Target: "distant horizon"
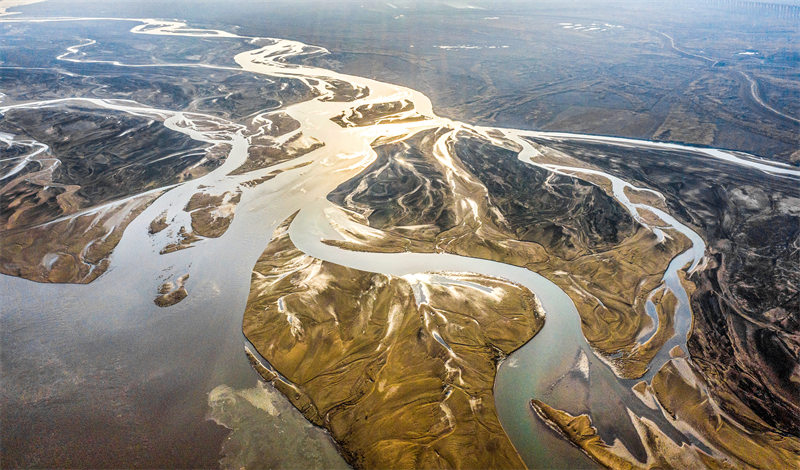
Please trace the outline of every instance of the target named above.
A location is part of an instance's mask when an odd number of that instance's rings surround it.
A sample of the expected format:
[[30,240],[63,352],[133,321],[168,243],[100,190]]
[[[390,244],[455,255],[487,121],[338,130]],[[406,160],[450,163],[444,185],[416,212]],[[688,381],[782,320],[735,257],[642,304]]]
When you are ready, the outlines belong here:
[[0,337],[0,468],[301,468],[329,470],[519,468],[793,468],[800,446],[799,394],[800,168],[797,2],[653,0],[489,1],[87,0],[0,1]]

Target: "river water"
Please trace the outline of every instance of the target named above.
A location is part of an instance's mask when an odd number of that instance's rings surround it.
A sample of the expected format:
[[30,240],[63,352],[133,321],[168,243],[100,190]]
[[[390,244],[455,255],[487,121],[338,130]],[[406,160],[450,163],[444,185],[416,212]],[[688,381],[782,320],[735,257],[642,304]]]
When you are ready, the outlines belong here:
[[[639,458],[645,455],[627,418],[627,410],[652,419],[677,441],[685,440],[662,416],[639,401],[630,390],[631,381],[621,380],[592,352],[581,332],[578,313],[568,295],[549,280],[526,269],[495,262],[446,254],[382,254],[345,251],[319,242],[342,237],[329,225],[328,215],[338,210],[325,199],[328,193],[366,168],[376,157],[369,144],[379,137],[401,138],[424,129],[447,127],[457,130],[465,125],[435,116],[429,99],[415,90],[310,66],[286,63],[287,59],[326,53],[323,49],[288,40],[242,37],[222,31],[193,30],[180,22],[137,19],[131,34],[176,35],[252,43],[255,48],[233,58],[244,71],[300,80],[318,91],[320,97],[282,109],[300,123],[303,134],[325,142],[325,146],[300,158],[246,175],[228,176],[246,158],[249,142],[239,125],[214,117],[152,108],[120,100],[74,99],[20,104],[16,107],[56,106],[71,101],[159,118],[171,129],[205,142],[231,144],[227,162],[210,174],[167,191],[129,225],[111,258],[111,269],[89,286],[45,285],[6,276],[0,277],[3,311],[4,425],[19,428],[14,445],[33,447],[38,441],[76,447],[87,439],[86,456],[95,466],[125,462],[101,457],[107,446],[122,447],[121,457],[136,455],[136,448],[125,449],[125,440],[151,447],[155,464],[181,462],[203,466],[215,460],[224,431],[205,418],[211,418],[232,430],[239,447],[225,449],[231,467],[271,458],[285,467],[344,465],[326,433],[307,424],[284,398],[254,386],[258,381],[244,354],[241,321],[249,288],[251,269],[278,224],[300,210],[289,231],[293,242],[307,254],[349,267],[398,276],[429,272],[473,272],[507,279],[526,286],[538,296],[546,312],[546,324],[536,337],[501,363],[495,383],[495,400],[501,423],[529,467],[589,467],[595,464],[532,416],[528,401],[534,397],[573,413],[590,412],[607,443],[619,439]],[[560,138],[565,135],[501,129],[504,134],[523,148],[519,159],[554,171],[599,176],[611,181],[616,199],[654,233],[681,234],[692,242],[691,248],[674,259],[664,275],[664,286],[680,300],[676,315],[677,334],[653,361],[646,380],[668,359],[667,352],[673,345],[684,346],[691,321],[688,299],[676,273],[701,266],[705,245],[696,233],[659,209],[628,201],[623,188],[631,184],[600,171],[540,164],[525,136]],[[216,194],[240,188],[242,197],[229,230],[219,239],[206,239],[193,248],[164,255],[158,252],[188,219],[183,207],[200,188]],[[353,106],[408,99],[427,120],[344,129],[329,119]],[[166,310],[152,304],[159,282],[189,273],[189,298]],[[697,154],[732,161],[764,171],[795,175],[798,171],[714,149],[700,149]],[[367,96],[351,103],[334,101],[336,81],[369,91]],[[148,223],[166,211],[174,227],[153,237],[148,233]],[[240,407],[235,419],[219,407],[222,390]],[[636,215],[637,208],[650,209],[662,222],[650,227]],[[275,178],[250,188],[239,184],[277,170],[286,170]],[[225,131],[210,132],[197,123],[213,118]],[[52,420],[15,408],[35,406]],[[437,158],[448,160],[447,145],[437,145]],[[274,432],[259,427],[259,422],[277,422]],[[624,145],[671,145],[625,140]],[[64,60],[82,61],[74,57],[76,49],[63,54]],[[290,452],[300,442],[314,450]],[[75,438],[51,436],[60,433],[77,433]],[[457,132],[450,132],[441,139],[457,138]],[[280,433],[304,439],[281,438]],[[254,392],[260,400],[247,401]]]

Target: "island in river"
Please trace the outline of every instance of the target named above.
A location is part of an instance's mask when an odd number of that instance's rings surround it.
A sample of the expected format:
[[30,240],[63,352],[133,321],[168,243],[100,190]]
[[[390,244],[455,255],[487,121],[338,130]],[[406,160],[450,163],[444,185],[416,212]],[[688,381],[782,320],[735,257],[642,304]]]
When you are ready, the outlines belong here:
[[[765,155],[656,141],[663,138],[721,145],[731,128],[751,126],[728,111],[740,106],[727,102],[710,138],[700,118],[678,127],[676,109],[656,137],[626,129],[617,133],[650,140],[583,134],[512,129],[481,114],[439,115],[424,92],[355,73],[365,66],[343,50],[259,35],[257,27],[232,28],[225,22],[47,15],[32,4],[31,15],[0,18],[8,46],[2,77],[2,294],[12,308],[3,312],[4,430],[13,428],[2,465],[89,466],[288,466],[378,468],[662,467],[793,467],[800,453],[798,391],[799,168],[793,165],[792,106],[781,107],[781,80],[765,74],[767,103],[756,86],[752,104],[773,118],[748,145],[726,144]],[[76,415],[89,416],[110,432],[61,435]],[[601,34],[615,28],[584,26],[573,19],[552,24],[562,34]],[[503,46],[437,45],[438,55],[504,50]],[[673,38],[663,53],[690,59]],[[108,360],[101,367],[85,356],[86,347]],[[161,415],[165,432],[142,424]],[[485,13],[462,21],[498,22]],[[120,452],[109,454],[91,443],[105,443]],[[506,18],[497,27],[513,29],[515,18]],[[99,380],[114,385],[98,391]]]

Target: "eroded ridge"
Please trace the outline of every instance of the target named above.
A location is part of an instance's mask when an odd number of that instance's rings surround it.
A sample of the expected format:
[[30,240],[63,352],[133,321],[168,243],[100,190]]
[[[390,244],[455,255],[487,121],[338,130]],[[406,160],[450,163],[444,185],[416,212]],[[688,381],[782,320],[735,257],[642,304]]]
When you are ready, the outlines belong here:
[[[488,259],[525,267],[548,276],[571,295],[582,318],[583,332],[590,344],[599,351],[621,376],[635,378],[646,373],[650,362],[674,335],[675,296],[688,303],[676,271],[696,266],[703,253],[702,239],[667,215],[657,194],[632,195],[636,205],[623,192],[621,182],[598,172],[554,170],[545,163],[522,158],[516,140],[497,138],[481,130],[442,128],[423,131],[405,140],[376,146],[377,159],[362,174],[337,188],[327,198],[353,212],[336,224],[345,239],[326,241],[333,246],[364,251],[399,252],[444,252]],[[639,212],[646,210],[652,214],[648,223]]]
[[[646,446],[646,459],[637,459],[620,441],[606,442],[601,438],[589,415],[574,416],[567,412],[553,408],[538,399],[531,400],[531,407],[547,424],[600,464],[614,469],[691,468],[791,468],[796,466],[800,452],[800,441],[763,428],[745,430],[732,416],[721,409],[716,399],[710,394],[705,379],[684,357],[676,357],[661,368],[650,384],[641,381],[633,388],[639,399],[653,407],[662,407],[669,420],[687,434],[695,437],[710,450],[704,451],[695,446],[677,443],[667,435],[650,419],[629,413],[629,417]],[[747,408],[737,404],[740,411]]]
[[[554,383],[533,383],[518,414],[527,413],[529,397],[545,422],[602,464],[613,466],[791,466],[797,455],[797,324],[791,287],[797,283],[798,170],[739,153],[623,139],[476,127],[435,116],[429,99],[418,91],[312,66],[327,50],[290,40],[248,37],[161,20],[112,20],[137,22],[132,33],[223,41],[238,67],[204,61],[153,64],[94,57],[96,42],[84,40],[56,59],[112,67],[202,68],[257,88],[276,84],[278,101],[198,97],[177,110],[124,98],[82,98],[3,101],[3,140],[12,155],[3,161],[4,234],[3,272],[32,279],[60,282],[90,282],[109,266],[110,256],[128,226],[135,221],[155,252],[180,261],[214,243],[262,243],[235,237],[236,214],[245,209],[277,221],[300,210],[278,230],[254,269],[244,325],[254,366],[315,423],[328,428],[356,467],[518,467],[546,460],[526,447],[531,435],[500,426],[492,386],[497,374],[531,374],[536,365],[514,370],[531,339],[557,345],[536,358]],[[140,184],[91,199],[84,192],[91,181],[59,179],[59,166],[70,157],[40,128],[43,113],[53,108],[73,119],[78,105],[136,123],[99,132],[115,142],[140,131],[181,148],[135,162],[148,169],[167,162],[173,172],[163,179],[133,180]],[[571,315],[567,333],[546,328],[529,280],[535,271],[553,282],[566,301],[556,314]],[[750,260],[767,255],[776,259],[771,285],[753,283],[762,274]],[[183,280],[159,289],[164,306],[186,297]],[[587,399],[558,396],[550,390],[569,382],[574,374]],[[742,186],[731,192],[733,206],[703,195],[703,185],[713,187],[718,200],[728,182]],[[394,272],[411,257],[431,263],[429,271]],[[686,165],[665,172],[659,161],[678,152]],[[97,142],[81,141],[93,157],[80,164],[100,162]],[[777,238],[762,236],[769,223],[786,227]],[[770,197],[746,181],[755,180],[774,191]],[[738,179],[713,182],[721,174],[736,174]],[[94,117],[70,125],[94,125]]]
[[276,371],[260,366],[256,355],[253,360],[260,373],[278,387],[313,423],[325,426],[342,445],[347,460],[357,468],[518,468],[524,466],[502,429],[495,412],[492,389],[497,363],[532,337],[543,326],[544,314],[534,295],[524,287],[502,280],[474,274],[438,273],[397,277],[355,270],[307,256],[295,247],[288,234],[291,218],[281,225],[255,266],[242,330],[247,338]]

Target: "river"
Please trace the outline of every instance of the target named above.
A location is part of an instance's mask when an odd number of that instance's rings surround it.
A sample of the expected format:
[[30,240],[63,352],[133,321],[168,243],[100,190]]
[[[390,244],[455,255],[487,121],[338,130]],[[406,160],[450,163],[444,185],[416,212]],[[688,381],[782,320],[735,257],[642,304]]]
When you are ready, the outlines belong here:
[[[90,285],[44,285],[6,276],[0,277],[0,290],[6,306],[3,313],[3,346],[17,354],[43,358],[46,368],[60,368],[71,377],[53,376],[53,370],[43,370],[40,378],[25,375],[26,361],[4,362],[5,372],[14,376],[12,389],[23,394],[39,393],[48,381],[64,382],[75,400],[74,409],[61,410],[57,421],[67,423],[71,413],[91,414],[93,407],[132,407],[123,419],[147,420],[170,410],[165,427],[180,435],[208,415],[208,394],[222,385],[245,389],[255,383],[254,374],[244,356],[241,323],[253,265],[279,223],[299,210],[289,234],[298,248],[312,256],[357,269],[398,276],[429,272],[473,272],[507,279],[525,286],[538,296],[546,312],[546,324],[539,334],[500,364],[494,389],[499,420],[529,467],[593,467],[590,460],[532,416],[528,400],[538,397],[552,406],[573,412],[590,411],[607,443],[619,439],[638,457],[645,457],[627,418],[627,410],[649,417],[677,441],[693,441],[673,429],[659,410],[649,409],[630,390],[633,381],[619,379],[610,367],[595,355],[581,333],[578,312],[567,294],[551,281],[526,269],[490,261],[447,254],[349,252],[320,242],[341,237],[329,224],[330,214],[339,210],[325,199],[331,191],[366,168],[377,157],[370,144],[378,137],[404,138],[426,129],[451,128],[441,139],[454,139],[465,124],[436,116],[426,95],[408,88],[287,61],[327,53],[324,49],[284,39],[245,37],[223,31],[195,29],[175,20],[92,18],[27,19],[15,17],[5,21],[133,21],[131,33],[248,42],[256,47],[233,57],[242,71],[300,80],[318,91],[318,97],[281,109],[300,123],[302,133],[326,145],[297,159],[244,175],[228,175],[246,159],[249,143],[242,126],[215,116],[152,108],[130,101],[81,97],[14,104],[0,108],[55,106],[77,103],[150,117],[201,142],[230,144],[231,150],[224,164],[202,178],[174,186],[131,222],[113,253],[109,271]],[[660,236],[681,234],[690,240],[691,247],[672,261],[663,276],[663,287],[677,296],[676,334],[651,362],[646,381],[668,358],[669,348],[684,345],[691,325],[691,309],[677,272],[702,268],[705,245],[701,237],[661,209],[628,200],[624,188],[638,189],[616,176],[591,169],[542,164],[525,136],[612,141],[623,145],[676,148],[669,144],[604,137],[499,129],[506,137],[521,146],[520,160],[561,174],[601,176],[611,183],[614,197],[642,224]],[[221,238],[205,240],[191,249],[162,255],[158,252],[169,240],[169,231],[152,237],[147,224],[165,211],[176,226],[189,223],[184,208],[190,197],[201,189],[216,194],[239,188],[243,194],[230,228]],[[343,128],[330,119],[359,105],[408,100],[425,119],[411,122]],[[157,280],[189,273],[189,298],[165,311],[152,304]],[[718,158],[772,173],[799,176],[795,169],[720,150],[682,147],[707,158]],[[272,401],[280,404],[287,429],[303,433],[303,422],[285,400],[270,395]],[[368,91],[366,96],[350,102],[334,101],[337,82]],[[87,57],[94,42],[83,42],[58,57],[73,62],[96,62]],[[316,430],[312,439],[319,444],[318,458],[341,464],[328,455],[333,448],[324,432]],[[278,170],[284,171],[273,179],[249,188],[240,184]],[[564,379],[580,384],[574,394],[553,391]],[[190,432],[179,447],[188,455],[203,439],[193,440]],[[650,225],[638,216],[638,209],[649,209],[661,222]],[[222,67],[214,64],[174,64],[157,66]],[[437,145],[440,159],[448,160],[447,145]],[[198,434],[213,442],[211,424]],[[210,131],[198,122],[215,122],[219,129]],[[120,442],[129,429],[110,432]],[[123,57],[106,64],[126,68]],[[470,128],[492,140],[487,128]],[[162,435],[145,427],[148,440]],[[97,430],[87,431],[104,442]]]

